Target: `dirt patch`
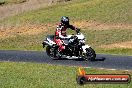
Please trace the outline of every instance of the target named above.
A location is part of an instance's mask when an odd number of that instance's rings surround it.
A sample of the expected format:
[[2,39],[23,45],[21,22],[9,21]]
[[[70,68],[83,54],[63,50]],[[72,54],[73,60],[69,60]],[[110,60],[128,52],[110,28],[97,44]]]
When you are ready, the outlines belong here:
[[57,2],[63,2],[72,1],[70,0],[52,0],[52,3]]
[[105,23],[101,23],[94,21],[75,21],[77,22],[73,22],[76,26],[81,28],[84,29],[88,29],[101,30],[115,29],[132,29],[132,24],[116,23],[110,23],[112,24]]
[[53,1],[55,2],[59,1],[57,0],[56,1],[52,0],[26,0],[26,2],[17,4],[6,5],[0,6],[0,20],[1,20],[7,17],[15,15],[22,13],[26,11],[36,10],[37,9],[49,6],[53,4]]
[[127,48],[132,49],[132,41],[129,41],[125,42],[118,43],[106,45],[101,45],[100,48],[106,48],[110,49],[117,48]]
[[36,35],[40,34],[44,32],[47,32],[49,27],[51,27],[51,25],[49,24],[44,25],[36,24],[30,24],[26,25],[17,27],[12,27],[1,30],[0,31],[0,38],[16,37],[18,35]]
[[24,0],[25,2],[17,4],[2,5],[0,5],[0,20],[1,20],[7,17],[15,15],[28,11],[35,10],[41,8],[42,8],[53,5],[54,4],[57,2],[58,3],[59,2],[63,2],[72,1],[70,0],[25,0],[27,1]]
[[28,11],[37,9],[41,7],[47,6],[51,3],[47,0],[28,0],[27,2],[19,4],[14,4],[2,6],[0,6],[0,18],[1,16],[0,20],[6,18],[6,17],[16,15],[21,13],[25,11]]

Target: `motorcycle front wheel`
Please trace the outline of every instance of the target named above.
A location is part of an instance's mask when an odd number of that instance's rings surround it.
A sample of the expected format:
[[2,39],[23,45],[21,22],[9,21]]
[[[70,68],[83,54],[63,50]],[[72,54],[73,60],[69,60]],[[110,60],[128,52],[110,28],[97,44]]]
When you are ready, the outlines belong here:
[[96,54],[94,50],[90,47],[91,48],[87,48],[86,50],[85,59],[86,60],[94,61],[96,57]]

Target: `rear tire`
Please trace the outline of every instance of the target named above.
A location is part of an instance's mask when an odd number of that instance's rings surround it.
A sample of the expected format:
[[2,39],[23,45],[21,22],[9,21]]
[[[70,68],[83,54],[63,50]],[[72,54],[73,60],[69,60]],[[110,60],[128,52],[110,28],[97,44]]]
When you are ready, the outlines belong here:
[[61,56],[59,56],[57,51],[53,48],[49,46],[46,47],[46,52],[49,57],[55,60],[56,59],[61,59]]
[[46,50],[47,55],[53,59],[54,59],[54,54],[52,49],[49,45],[48,47],[47,45]]

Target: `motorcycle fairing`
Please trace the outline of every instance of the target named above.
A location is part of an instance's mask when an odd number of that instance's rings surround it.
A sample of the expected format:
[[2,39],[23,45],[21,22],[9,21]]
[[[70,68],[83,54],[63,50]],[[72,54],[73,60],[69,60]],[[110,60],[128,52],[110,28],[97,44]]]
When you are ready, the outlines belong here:
[[83,52],[87,53],[86,52],[86,49],[91,47],[88,45],[84,45],[82,46]]

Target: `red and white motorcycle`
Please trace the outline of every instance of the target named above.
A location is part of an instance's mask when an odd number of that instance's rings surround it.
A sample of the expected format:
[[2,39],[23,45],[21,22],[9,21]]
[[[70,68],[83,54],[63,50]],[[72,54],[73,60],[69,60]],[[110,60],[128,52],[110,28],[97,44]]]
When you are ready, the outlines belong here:
[[46,45],[47,45],[46,50],[47,55],[54,59],[55,58],[64,59],[62,58],[73,59],[78,59],[87,60],[91,60],[91,61],[95,60],[96,56],[96,54],[94,50],[88,45],[85,44],[85,38],[83,34],[79,32],[80,33],[78,33],[75,35],[68,35],[68,40],[64,40],[65,50],[62,54],[61,52],[61,56],[58,50],[58,46],[59,47],[54,41],[54,35],[49,35],[46,37],[46,41],[45,39],[42,44],[43,44],[43,49],[45,46]]

